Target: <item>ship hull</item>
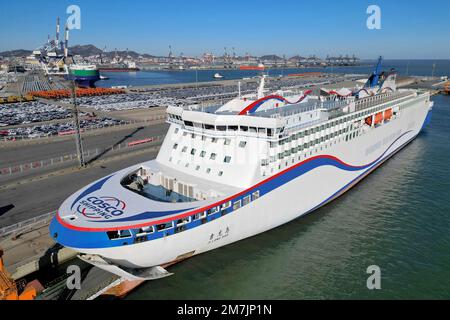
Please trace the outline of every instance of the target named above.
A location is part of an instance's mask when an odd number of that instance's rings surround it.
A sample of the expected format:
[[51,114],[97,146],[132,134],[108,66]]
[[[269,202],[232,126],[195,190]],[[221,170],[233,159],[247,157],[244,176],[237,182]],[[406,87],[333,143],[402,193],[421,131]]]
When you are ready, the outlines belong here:
[[70,70],[69,74],[66,77],[68,80],[75,81],[78,86],[81,87],[95,87],[95,82],[96,82],[101,79],[100,78],[99,70],[96,69],[92,70]]
[[[376,128],[372,128],[364,134],[347,142],[334,144],[314,156],[288,168],[265,183],[270,191],[239,209],[206,224],[166,237],[127,246],[89,249],[83,248],[73,248],[77,251],[89,254],[99,254],[113,263],[125,267],[144,268],[166,264],[177,260],[186,255],[196,255],[267,231],[310,213],[340,196],[360,181],[415,138],[429,120],[431,111],[427,101],[419,100],[407,110],[401,111],[400,116]],[[333,165],[330,158],[337,159]]]
[[87,87],[94,88],[97,81],[101,79],[100,78],[99,76],[80,76],[68,75],[67,78],[69,80],[74,80],[79,87]]

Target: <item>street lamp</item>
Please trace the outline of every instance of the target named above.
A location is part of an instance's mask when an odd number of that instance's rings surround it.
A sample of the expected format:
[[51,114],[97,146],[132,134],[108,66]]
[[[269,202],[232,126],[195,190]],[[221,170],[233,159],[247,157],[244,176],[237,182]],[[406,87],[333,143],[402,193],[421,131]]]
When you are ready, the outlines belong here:
[[72,93],[73,102],[72,109],[73,114],[75,129],[75,138],[77,153],[77,155],[79,162],[80,167],[84,167],[85,163],[83,151],[83,145],[81,137],[81,133],[80,126],[78,110],[76,99],[76,88],[75,81],[73,80],[71,81]]

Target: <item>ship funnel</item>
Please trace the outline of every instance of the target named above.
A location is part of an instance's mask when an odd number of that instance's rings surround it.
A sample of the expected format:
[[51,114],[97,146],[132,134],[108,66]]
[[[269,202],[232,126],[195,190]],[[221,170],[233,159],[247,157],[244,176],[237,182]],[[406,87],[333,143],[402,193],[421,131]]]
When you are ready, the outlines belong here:
[[378,85],[380,74],[382,61],[382,57],[380,56],[378,59],[377,65],[376,65],[375,69],[368,79],[364,87],[367,88],[372,88]]

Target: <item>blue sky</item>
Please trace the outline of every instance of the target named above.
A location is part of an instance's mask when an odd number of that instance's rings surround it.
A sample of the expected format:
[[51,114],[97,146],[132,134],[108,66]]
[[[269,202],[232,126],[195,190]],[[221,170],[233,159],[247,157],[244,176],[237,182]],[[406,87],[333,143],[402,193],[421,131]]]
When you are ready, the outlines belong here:
[[[450,59],[450,0],[344,0],[336,1],[314,0],[244,1],[226,0],[222,1],[192,0],[188,1],[162,0],[79,0],[2,0],[0,15],[0,51],[15,49],[33,49],[45,42],[48,34],[54,35],[56,17],[60,16],[63,21],[67,20],[66,8],[73,3],[81,7],[81,30],[72,30],[69,44],[93,44],[100,48],[125,50],[127,49],[158,55],[167,55],[169,43],[175,54],[200,55],[207,50],[222,55],[225,47],[235,47],[238,54],[250,53],[256,55],[267,54],[306,55],[315,54],[321,56],[353,53],[362,58],[374,58],[381,54],[388,59]],[[366,26],[367,15],[366,10],[370,4],[377,4],[381,9],[382,30],[369,30]]]

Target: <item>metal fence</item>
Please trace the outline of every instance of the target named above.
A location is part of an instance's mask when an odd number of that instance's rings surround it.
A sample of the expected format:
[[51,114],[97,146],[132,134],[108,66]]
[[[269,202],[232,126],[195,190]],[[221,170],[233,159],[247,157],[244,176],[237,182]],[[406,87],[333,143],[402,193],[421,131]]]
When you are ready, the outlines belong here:
[[53,211],[48,213],[28,219],[6,227],[0,228],[0,239],[13,234],[13,237],[17,237],[21,234],[32,231],[39,227],[42,227],[48,224],[55,215],[57,211]]
[[[99,130],[109,129],[114,128],[126,126],[136,124],[142,124],[151,123],[157,121],[166,120],[166,115],[161,115],[150,118],[142,120],[131,120],[122,122],[122,123],[110,125],[98,128],[99,127],[83,128],[81,129],[83,134],[84,133]],[[56,134],[52,135],[45,134],[31,137],[25,136],[8,136],[0,137],[0,142],[5,142],[12,143],[18,141],[29,141],[45,139],[50,139],[56,137],[63,136],[65,135],[60,135]]]
[[[73,153],[43,160],[38,160],[23,164],[0,168],[0,176],[8,176],[24,172],[35,169],[47,167],[67,162],[73,161],[78,159],[77,154]],[[84,156],[88,161],[93,159],[97,156],[113,151],[118,151],[123,149],[127,149],[134,148],[139,145],[145,143],[149,143],[161,141],[164,139],[164,135],[160,135],[145,139],[139,140],[132,142],[126,142],[106,148],[98,148],[90,150],[84,152]]]

